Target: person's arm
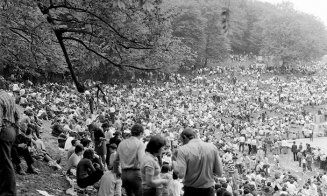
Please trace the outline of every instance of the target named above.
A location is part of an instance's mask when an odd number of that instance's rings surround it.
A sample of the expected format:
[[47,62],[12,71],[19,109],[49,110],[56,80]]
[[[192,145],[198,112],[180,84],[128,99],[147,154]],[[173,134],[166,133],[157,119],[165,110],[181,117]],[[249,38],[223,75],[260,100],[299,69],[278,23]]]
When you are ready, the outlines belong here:
[[174,160],[172,163],[173,165],[174,173],[181,179],[183,179],[186,173],[186,168],[187,166],[185,157],[183,153],[179,150],[177,153],[177,157],[175,162]]
[[[78,157],[72,157],[72,166],[76,168],[77,168],[77,166],[80,160]],[[91,165],[93,166],[92,163]]]
[[151,187],[155,188],[161,185],[164,185],[168,184],[168,180],[159,178],[155,179],[154,178],[154,167],[151,165],[149,164],[145,166],[145,180],[147,185]]
[[90,168],[91,173],[95,172],[96,170],[93,165],[91,160],[88,160],[88,165],[87,163],[89,170]]
[[[1,128],[3,124],[3,108],[1,104],[2,100],[0,103],[0,126]],[[1,133],[1,129],[2,130],[0,127],[0,133]]]
[[120,167],[120,161],[119,152],[120,148],[119,147],[121,146],[118,146],[117,152],[113,162],[113,169],[114,173],[116,173],[118,177],[121,176],[121,171],[119,165]]
[[215,146],[215,155],[214,168],[213,172],[219,177],[221,177],[223,172],[222,163],[220,158],[218,149]]
[[[19,125],[20,115],[19,111],[16,105],[15,106],[14,112],[15,124],[18,126]],[[0,113],[1,111],[1,116],[3,114],[1,110]],[[3,108],[1,107],[0,107],[1,109]]]
[[138,161],[141,161],[143,158],[145,154],[145,145],[143,142],[138,149],[137,153]]

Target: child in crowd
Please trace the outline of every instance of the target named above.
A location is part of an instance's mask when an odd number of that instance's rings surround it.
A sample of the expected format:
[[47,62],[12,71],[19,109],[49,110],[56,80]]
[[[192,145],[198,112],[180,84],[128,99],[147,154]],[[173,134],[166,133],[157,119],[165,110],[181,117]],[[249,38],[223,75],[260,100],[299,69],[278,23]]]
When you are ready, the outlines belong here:
[[183,195],[182,187],[183,187],[182,183],[179,181],[178,177],[174,172],[172,176],[173,180],[169,183],[168,188],[168,196],[179,196]]
[[[161,169],[160,177],[163,179],[166,179],[170,181],[172,180],[172,176],[169,172],[170,170],[170,166],[168,164],[164,164]],[[168,185],[164,185],[162,189],[162,192],[161,196],[168,196]]]

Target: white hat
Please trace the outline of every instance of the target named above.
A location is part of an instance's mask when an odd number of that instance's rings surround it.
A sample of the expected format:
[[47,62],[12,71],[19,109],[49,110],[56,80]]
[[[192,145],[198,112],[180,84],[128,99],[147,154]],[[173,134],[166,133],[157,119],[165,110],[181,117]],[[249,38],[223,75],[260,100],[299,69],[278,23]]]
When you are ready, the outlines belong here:
[[13,86],[13,90],[14,92],[19,91],[20,91],[20,89],[18,85],[19,84],[14,84]]
[[25,89],[21,89],[20,92],[20,96],[24,95],[25,93]]
[[115,112],[115,108],[114,107],[110,107],[109,111],[111,112],[109,113],[114,113]]

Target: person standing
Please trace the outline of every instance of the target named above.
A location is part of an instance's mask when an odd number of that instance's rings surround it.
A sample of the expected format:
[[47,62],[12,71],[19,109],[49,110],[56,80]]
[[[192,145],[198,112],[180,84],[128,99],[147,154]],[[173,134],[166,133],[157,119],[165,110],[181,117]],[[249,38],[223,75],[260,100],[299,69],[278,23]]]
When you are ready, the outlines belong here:
[[245,139],[244,135],[241,135],[239,139],[239,151],[243,153],[244,151]]
[[181,139],[184,145],[180,147],[177,153],[176,161],[173,161],[173,167],[174,171],[180,179],[184,179],[184,196],[214,196],[215,192],[214,185],[215,185],[214,174],[220,177],[222,174],[222,163],[219,155],[218,148],[214,145],[210,143],[206,143],[196,137],[196,132],[190,128],[186,128],[181,134]]
[[16,196],[16,187],[15,174],[13,166],[11,159],[11,152],[12,146],[15,141],[18,129],[19,114],[15,104],[15,100],[6,92],[4,90],[0,90],[0,128],[1,126],[0,135],[0,196]]
[[298,151],[302,152],[303,148],[302,142],[300,142],[298,149]]
[[99,128],[98,127],[93,130],[94,135],[94,139],[95,151],[100,157],[103,165],[107,164],[106,163],[106,157],[107,153],[106,140],[104,132]]
[[[114,169],[119,177],[120,173],[121,174],[123,186],[125,188],[127,196],[142,196],[142,180],[140,168],[140,162],[143,157],[145,153],[145,146],[141,139],[144,133],[144,129],[140,124],[135,124],[130,131],[132,136],[127,139],[123,140],[119,145],[117,151],[114,163]],[[123,172],[117,171],[120,166]]]
[[142,159],[141,164],[142,182],[143,188],[143,196],[155,196],[160,195],[169,182],[169,180],[161,177],[160,174],[160,167],[159,162],[157,157],[161,156],[163,148],[166,144],[166,142],[165,138],[159,135],[155,135],[157,136],[152,136],[149,142],[146,147],[145,151],[146,151],[145,155]]
[[297,146],[295,141],[294,141],[292,147],[291,148],[292,154],[293,152],[293,157],[294,161],[297,161],[298,160],[297,155]]
[[307,164],[307,169],[310,171],[312,171],[312,167],[313,157],[311,153],[307,153],[306,157],[305,157]]
[[299,150],[298,149],[297,156],[299,163],[299,167],[302,167],[302,159],[303,155],[301,151]]
[[114,160],[115,154],[116,156],[117,145],[113,143],[114,144],[110,144],[109,148],[110,152],[110,161],[108,164],[108,168],[109,170],[105,172],[100,181],[100,187],[97,196],[120,196],[122,195],[121,190],[122,186],[122,182],[121,177],[116,174],[113,169]]

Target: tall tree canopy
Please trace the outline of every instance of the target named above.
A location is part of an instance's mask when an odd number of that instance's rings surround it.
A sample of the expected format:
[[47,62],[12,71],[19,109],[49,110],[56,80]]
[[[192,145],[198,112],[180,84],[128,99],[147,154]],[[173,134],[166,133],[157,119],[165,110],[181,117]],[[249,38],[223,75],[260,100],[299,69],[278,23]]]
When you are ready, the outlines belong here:
[[[3,24],[1,29],[3,50],[7,56],[1,58],[3,66],[21,67],[25,72],[31,64],[34,72],[40,72],[38,64],[46,69],[50,66],[63,71],[64,60],[68,63],[70,71],[74,71],[74,67],[87,69],[102,64],[121,69],[129,68],[145,70],[166,70],[172,67],[180,67],[186,59],[191,59],[192,55],[190,49],[181,42],[179,38],[173,37],[170,23],[175,13],[170,4],[159,1],[122,1],[118,0],[112,1],[90,0],[77,1],[61,0],[40,0],[36,1],[8,0],[1,3],[1,15]],[[15,40],[9,39],[15,36]]]
[[[212,62],[223,61],[231,54],[252,54],[278,57],[287,63],[299,60],[315,60],[326,53],[327,45],[327,31],[323,23],[313,16],[295,10],[291,4],[285,3],[278,5],[249,0],[217,0],[182,0],[178,1],[170,0],[83,0],[79,1],[71,0],[5,0],[0,2],[0,52],[0,67],[7,72],[25,73],[36,76],[72,72],[83,74],[101,70],[103,76],[121,70],[146,70],[175,71],[182,67],[203,67]],[[226,21],[221,13],[227,10],[229,16]],[[224,21],[227,22],[228,30],[224,29]]]

